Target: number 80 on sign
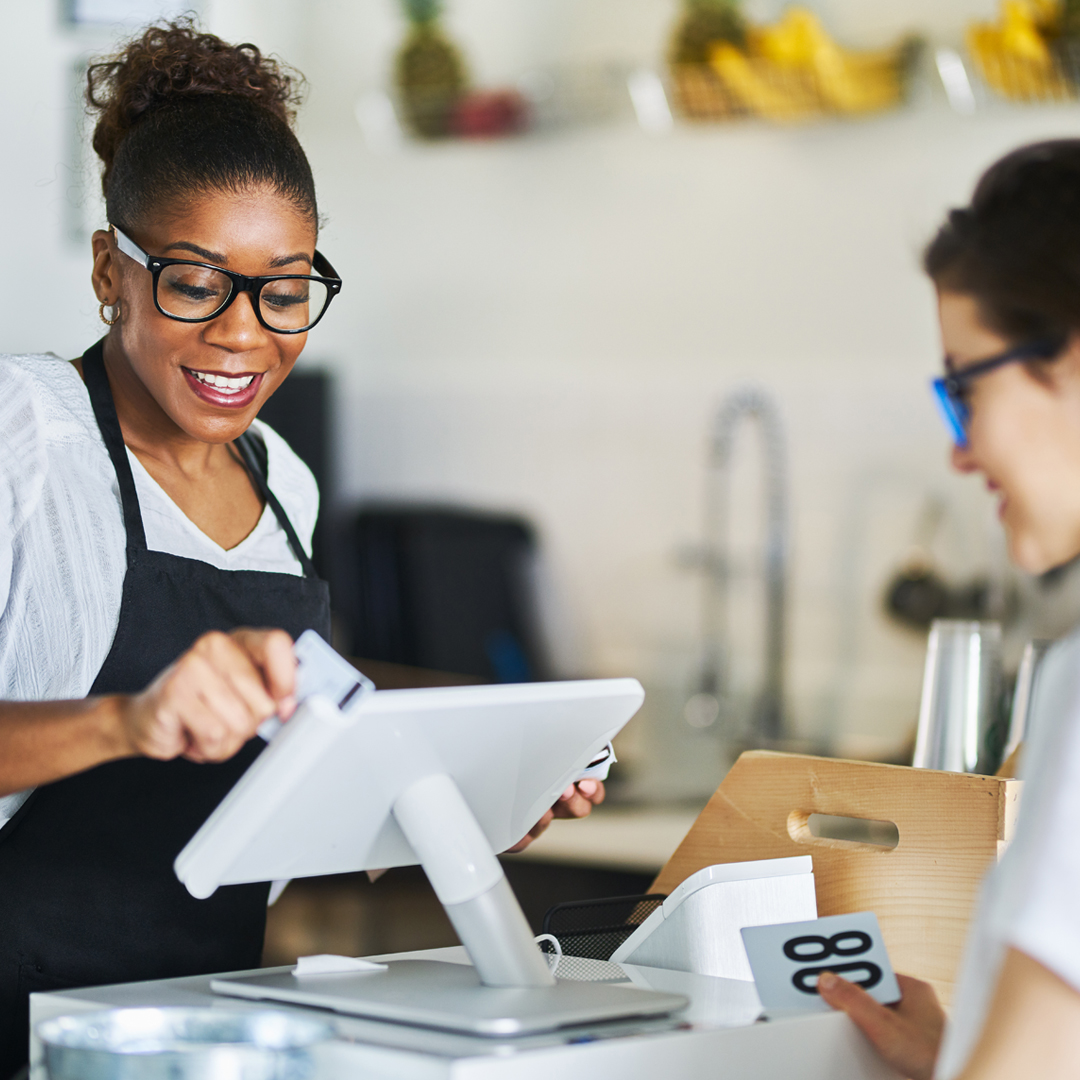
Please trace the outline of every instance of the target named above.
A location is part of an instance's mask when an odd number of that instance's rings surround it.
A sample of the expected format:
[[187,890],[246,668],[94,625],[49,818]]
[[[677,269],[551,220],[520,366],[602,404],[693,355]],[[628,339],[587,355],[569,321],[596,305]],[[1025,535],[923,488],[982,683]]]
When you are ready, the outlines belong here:
[[[819,934],[797,936],[786,941],[783,947],[784,956],[797,963],[823,961],[833,957],[847,958],[865,953],[873,947],[873,938],[863,930],[844,930],[827,938]],[[883,973],[879,966],[867,960],[831,962],[821,966],[800,968],[792,975],[792,983],[801,993],[816,994],[817,978],[826,971],[831,971],[844,977],[868,990],[880,983]]]
[[828,1006],[818,995],[817,982],[822,973],[831,971],[861,986],[883,1004],[899,1001],[900,993],[881,936],[876,917],[871,911],[804,922],[743,928],[742,934],[748,957],[762,1003],[767,1012],[828,1011]]

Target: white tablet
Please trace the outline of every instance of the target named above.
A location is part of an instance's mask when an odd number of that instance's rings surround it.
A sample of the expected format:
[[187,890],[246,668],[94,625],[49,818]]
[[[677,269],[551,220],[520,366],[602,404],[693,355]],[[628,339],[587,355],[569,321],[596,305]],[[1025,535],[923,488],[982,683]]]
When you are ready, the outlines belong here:
[[433,773],[446,773],[455,781],[495,851],[503,851],[521,839],[640,707],[645,694],[636,679],[602,680],[367,692],[342,712],[327,697],[313,696],[278,730],[262,754],[179,855],[174,865],[178,877],[195,897],[207,897],[220,885],[344,873],[413,864],[419,861],[390,813],[394,800],[407,786]]

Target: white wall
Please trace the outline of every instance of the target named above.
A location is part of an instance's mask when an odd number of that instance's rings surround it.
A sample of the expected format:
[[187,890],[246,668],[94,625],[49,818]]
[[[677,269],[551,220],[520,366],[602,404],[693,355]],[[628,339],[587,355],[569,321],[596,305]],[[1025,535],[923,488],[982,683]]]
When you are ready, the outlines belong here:
[[[577,633],[569,664],[580,673],[639,675],[669,712],[653,723],[671,724],[693,668],[698,611],[696,581],[676,566],[675,551],[699,535],[707,420],[726,392],[752,381],[776,394],[788,426],[793,506],[791,693],[794,718],[804,733],[841,732],[878,745],[899,742],[916,713],[924,642],[878,615],[881,588],[906,551],[926,493],[941,492],[951,505],[939,556],[961,575],[998,559],[999,533],[977,482],[951,477],[925,382],[939,364],[931,291],[918,270],[918,251],[946,207],[964,199],[978,173],[1004,150],[1035,137],[1080,133],[1080,108],[994,108],[963,119],[935,101],[882,119],[780,130],[749,123],[719,128],[683,126],[666,137],[648,137],[627,121],[490,144],[406,145],[398,154],[373,154],[352,118],[356,96],[383,81],[401,27],[390,0],[212,0],[206,16],[211,29],[276,49],[306,71],[313,87],[301,124],[328,222],[319,244],[346,279],[343,294],[309,343],[308,359],[331,366],[339,376],[343,481],[348,496],[435,497],[521,509],[538,520]],[[78,353],[97,334],[87,255],[65,240],[65,70],[88,41],[59,30],[49,6],[5,3],[0,134],[8,167],[0,171],[10,254],[18,253],[20,272],[5,271],[10,310],[1,347]],[[480,77],[505,81],[534,66],[589,61],[657,62],[674,9],[671,0],[451,0],[452,25]],[[819,7],[851,41],[876,41],[915,22],[957,41],[965,20],[993,8],[983,1],[830,0]],[[744,599],[736,607],[740,672],[750,679],[758,606]],[[739,466],[748,489],[753,454],[746,451]],[[51,294],[29,272],[51,274]]]

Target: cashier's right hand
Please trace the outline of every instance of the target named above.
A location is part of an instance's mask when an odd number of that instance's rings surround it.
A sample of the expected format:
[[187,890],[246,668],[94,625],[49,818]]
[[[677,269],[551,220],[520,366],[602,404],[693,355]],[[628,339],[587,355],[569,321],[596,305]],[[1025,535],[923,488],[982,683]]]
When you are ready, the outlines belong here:
[[210,632],[198,638],[191,648],[157,676],[143,692],[121,700],[120,722],[131,753],[164,760],[180,757],[199,763],[224,761],[233,756],[254,734],[261,723],[275,714],[286,720],[295,709],[296,664],[290,636],[282,630],[240,629],[228,633]]
[[881,1004],[859,986],[827,971],[821,975],[817,985],[821,997],[833,1008],[845,1012],[873,1045],[881,1057],[904,1077],[914,1080],[931,1080],[944,1030],[945,1016],[933,988],[929,983],[904,975],[896,975],[902,997],[896,1004],[887,1006]]

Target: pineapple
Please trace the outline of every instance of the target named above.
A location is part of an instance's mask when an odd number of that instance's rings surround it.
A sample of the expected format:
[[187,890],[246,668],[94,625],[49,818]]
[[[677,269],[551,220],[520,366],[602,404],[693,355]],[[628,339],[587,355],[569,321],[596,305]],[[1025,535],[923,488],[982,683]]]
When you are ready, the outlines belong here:
[[677,104],[684,115],[697,119],[719,119],[738,114],[740,106],[709,65],[712,48],[721,42],[741,49],[746,43],[746,25],[739,8],[739,0],[683,0],[683,13],[672,37],[668,57],[674,84]]
[[683,16],[675,32],[671,46],[670,61],[672,65],[693,64],[708,64],[710,59],[710,47],[719,42],[726,42],[740,48],[745,44],[746,30],[745,23],[738,6],[738,0],[685,0]]
[[400,93],[407,122],[415,133],[424,138],[438,138],[449,134],[453,110],[467,87],[467,77],[463,59],[458,49],[444,34],[439,24],[442,0],[401,0],[410,25],[408,34],[396,57],[396,82]]

